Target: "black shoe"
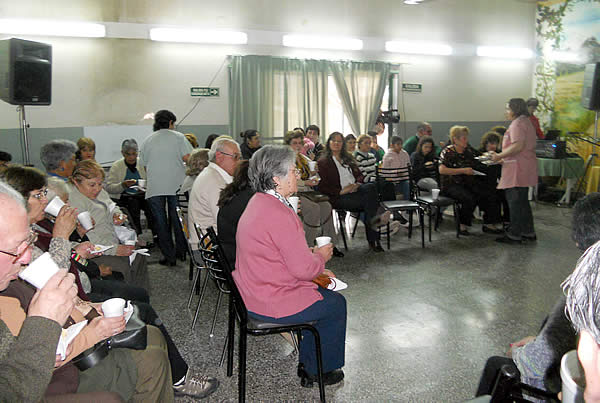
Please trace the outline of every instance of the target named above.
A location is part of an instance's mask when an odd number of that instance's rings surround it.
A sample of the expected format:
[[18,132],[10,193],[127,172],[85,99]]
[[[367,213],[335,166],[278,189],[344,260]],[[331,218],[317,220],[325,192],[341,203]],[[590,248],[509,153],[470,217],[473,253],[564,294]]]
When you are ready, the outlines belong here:
[[527,241],[533,242],[537,241],[537,237],[535,234],[531,236],[528,236],[522,235],[522,238]]
[[485,226],[482,226],[482,230],[484,233],[495,234],[503,234],[504,232],[504,230],[497,229]]
[[344,257],[344,253],[340,251],[337,247],[334,247],[333,250],[333,256],[336,257]]
[[465,236],[469,236],[472,234],[466,230],[459,230],[459,235]]
[[[344,379],[344,374],[341,369],[337,369],[323,374],[323,381],[324,385],[332,385],[338,383]],[[306,387],[312,387],[314,383],[318,383],[318,378],[316,375],[312,376],[307,374],[304,370],[302,364],[299,364],[298,370],[298,374],[301,379],[301,386]]]
[[384,252],[384,250],[381,245],[380,242],[376,241],[378,242],[369,242],[369,248],[374,252],[381,253],[379,252]]
[[500,243],[511,244],[520,244],[523,242],[520,240],[515,240],[505,235],[505,236],[497,238],[496,239],[495,241]]
[[186,260],[186,254],[187,256],[186,252],[181,253],[177,254],[177,259],[178,259],[183,262],[187,261]]
[[170,261],[165,258],[161,259],[160,259],[158,263],[161,265],[166,266],[172,267],[177,265],[176,261]]

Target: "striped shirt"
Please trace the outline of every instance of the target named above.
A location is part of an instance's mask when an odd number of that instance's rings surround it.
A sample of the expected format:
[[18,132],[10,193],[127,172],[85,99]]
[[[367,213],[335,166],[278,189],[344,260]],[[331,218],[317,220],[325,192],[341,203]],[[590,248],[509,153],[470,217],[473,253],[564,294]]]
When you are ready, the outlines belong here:
[[358,164],[359,169],[364,177],[364,183],[372,182],[376,180],[376,170],[377,160],[374,154],[369,152],[365,153],[357,150],[355,153],[355,158]]

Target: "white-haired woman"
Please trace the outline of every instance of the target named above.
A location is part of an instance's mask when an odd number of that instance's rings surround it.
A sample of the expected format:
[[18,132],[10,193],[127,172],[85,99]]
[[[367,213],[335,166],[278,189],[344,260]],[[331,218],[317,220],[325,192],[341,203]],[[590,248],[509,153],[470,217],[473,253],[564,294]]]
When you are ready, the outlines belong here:
[[[346,299],[340,294],[317,286],[312,280],[322,273],[333,276],[325,267],[325,263],[331,259],[333,248],[332,244],[311,249],[307,246],[302,223],[287,199],[296,192],[299,173],[296,168],[296,154],[290,147],[267,145],[256,152],[250,161],[248,176],[256,193],[251,199],[240,219],[237,230],[236,267],[233,276],[251,316],[268,322],[285,324],[312,321],[319,332],[322,346],[324,380],[326,384],[335,384],[345,377],[341,368],[344,364],[346,323]],[[303,332],[300,347],[298,375],[303,379],[302,384],[309,386],[316,378],[317,368],[315,354],[315,342],[311,332]]]
[[208,166],[209,162],[208,157],[209,149],[205,148],[196,148],[191,152],[186,165],[187,169],[185,179],[178,193],[182,194],[189,193],[191,191],[194,181],[199,174]]
[[140,213],[142,209],[148,221],[148,225],[156,238],[153,227],[152,215],[149,207],[145,199],[145,187],[139,186],[139,180],[147,180],[145,168],[139,164],[138,151],[138,145],[135,139],[127,139],[122,142],[121,150],[122,158],[114,162],[109,171],[105,185],[105,189],[113,200],[121,207],[126,208],[132,223],[138,235],[142,233],[142,228],[140,218]]

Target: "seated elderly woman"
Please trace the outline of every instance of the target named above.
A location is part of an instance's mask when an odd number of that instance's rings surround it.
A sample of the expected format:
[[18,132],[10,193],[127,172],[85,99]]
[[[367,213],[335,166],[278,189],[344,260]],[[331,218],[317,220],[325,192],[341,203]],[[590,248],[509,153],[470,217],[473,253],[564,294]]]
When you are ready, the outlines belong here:
[[94,141],[91,138],[83,137],[77,140],[77,144],[78,150],[76,153],[76,157],[77,161],[88,160],[95,160],[96,146]]
[[188,193],[191,191],[194,181],[199,174],[207,167],[209,163],[208,158],[209,149],[203,148],[195,148],[190,154],[187,161],[186,165],[187,169],[186,172],[186,176],[182,185],[178,192],[178,193],[183,194]]
[[113,226],[122,225],[127,218],[109,197],[107,192],[103,190],[104,171],[100,165],[94,161],[87,160],[77,163],[70,180],[71,185],[69,194],[70,204],[81,211],[88,211],[95,222],[94,226],[87,234],[89,240],[95,244],[113,247],[104,252],[104,256],[98,257],[98,262],[111,266],[113,270],[123,273],[125,280],[129,283],[149,290],[149,284],[146,260],[144,256],[136,254],[134,261],[130,265],[130,258],[135,246],[121,244]]
[[356,212],[360,211],[365,213],[365,230],[370,249],[376,252],[384,252],[380,242],[379,226],[386,225],[390,218],[389,212],[378,215],[379,204],[377,190],[375,183],[362,183],[364,178],[359,169],[354,158],[346,151],[344,145],[345,139],[341,133],[335,132],[329,136],[322,158],[318,162],[319,173],[322,178],[317,190],[329,196],[332,208]]
[[[165,337],[174,388],[179,392],[199,397],[207,392],[208,385],[216,389],[216,381],[207,378],[203,381],[198,376],[188,375],[188,366],[182,357],[162,322],[148,301],[148,296],[144,289],[131,286],[119,281],[94,279],[89,277],[84,269],[94,264],[90,250],[95,246],[88,242],[70,244],[69,236],[77,225],[77,211],[67,205],[62,208],[54,222],[44,219],[44,210],[48,203],[46,193],[51,194],[44,185],[46,180],[45,176],[35,168],[18,166],[13,166],[0,174],[2,178],[22,194],[27,203],[29,220],[38,237],[34,245],[33,257],[37,257],[48,251],[56,263],[74,274],[78,290],[79,306],[97,306],[85,301],[101,302],[113,297],[119,297],[136,302],[139,318],[147,324],[156,326]],[[65,183],[55,178],[51,187],[64,196]],[[204,381],[209,382],[201,386]]]
[[450,130],[450,137],[452,144],[446,146],[440,155],[439,170],[441,177],[441,194],[457,200],[460,204],[459,213],[460,235],[470,235],[467,228],[471,226],[474,209],[478,205],[484,213],[484,219],[483,232],[497,234],[502,232],[497,201],[494,192],[487,192],[485,188],[475,180],[474,176],[477,171],[481,172],[485,167],[475,159],[474,151],[468,143],[469,128],[463,126],[453,126]]
[[40,159],[46,170],[48,176],[58,177],[65,181],[70,177],[77,162],[76,159],[76,153],[78,149],[75,143],[68,140],[58,139],[60,140],[53,140],[42,146],[40,153]]
[[[308,248],[301,222],[287,199],[297,191],[296,153],[288,147],[267,145],[255,153],[250,161],[248,177],[255,192],[242,215],[237,228],[236,267],[233,276],[251,316],[268,322],[285,324],[309,321],[314,321],[321,338],[324,378],[325,384],[333,384],[342,380],[345,351],[346,313],[346,302],[342,294],[318,287],[312,280],[321,274],[334,275],[325,268],[325,263],[331,259],[333,247],[330,243],[322,247]],[[298,374],[303,378],[302,384],[309,386],[316,380],[317,369],[315,353],[315,340],[311,333],[303,331],[300,347]],[[264,220],[267,214],[270,220]]]
[[138,151],[138,145],[135,139],[127,139],[122,142],[121,150],[122,158],[114,162],[109,171],[105,185],[105,189],[113,200],[121,207],[127,209],[131,222],[139,236],[142,232],[142,228],[140,218],[140,213],[142,209],[148,221],[148,226],[152,231],[155,238],[152,216],[150,209],[145,199],[145,186],[140,186],[140,180],[146,181],[146,173],[145,168],[139,164]]
[[436,156],[434,150],[435,143],[431,136],[422,136],[419,140],[415,151],[411,156],[411,163],[415,182],[419,188],[431,192],[432,189],[439,188],[436,171],[437,171],[438,158]]
[[[320,236],[328,236],[335,240],[335,231],[333,222],[332,209],[331,204],[326,200],[322,200],[322,196],[315,192],[312,188],[318,185],[319,181],[316,170],[316,163],[312,161],[301,153],[304,144],[303,141],[304,134],[300,131],[296,130],[287,132],[284,138],[285,143],[291,147],[296,153],[296,167],[300,173],[300,178],[297,182],[302,214],[304,229],[307,243],[311,248],[315,243],[315,239]],[[345,255],[334,246],[333,253],[335,257],[342,257]]]

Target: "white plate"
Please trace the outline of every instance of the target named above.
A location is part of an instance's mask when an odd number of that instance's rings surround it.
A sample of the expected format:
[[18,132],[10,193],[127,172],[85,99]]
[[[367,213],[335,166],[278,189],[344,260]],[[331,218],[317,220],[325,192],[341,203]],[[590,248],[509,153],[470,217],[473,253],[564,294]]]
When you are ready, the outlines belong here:
[[338,278],[334,278],[330,277],[331,282],[327,288],[334,291],[339,291],[347,288],[348,286],[347,284],[342,281]]

